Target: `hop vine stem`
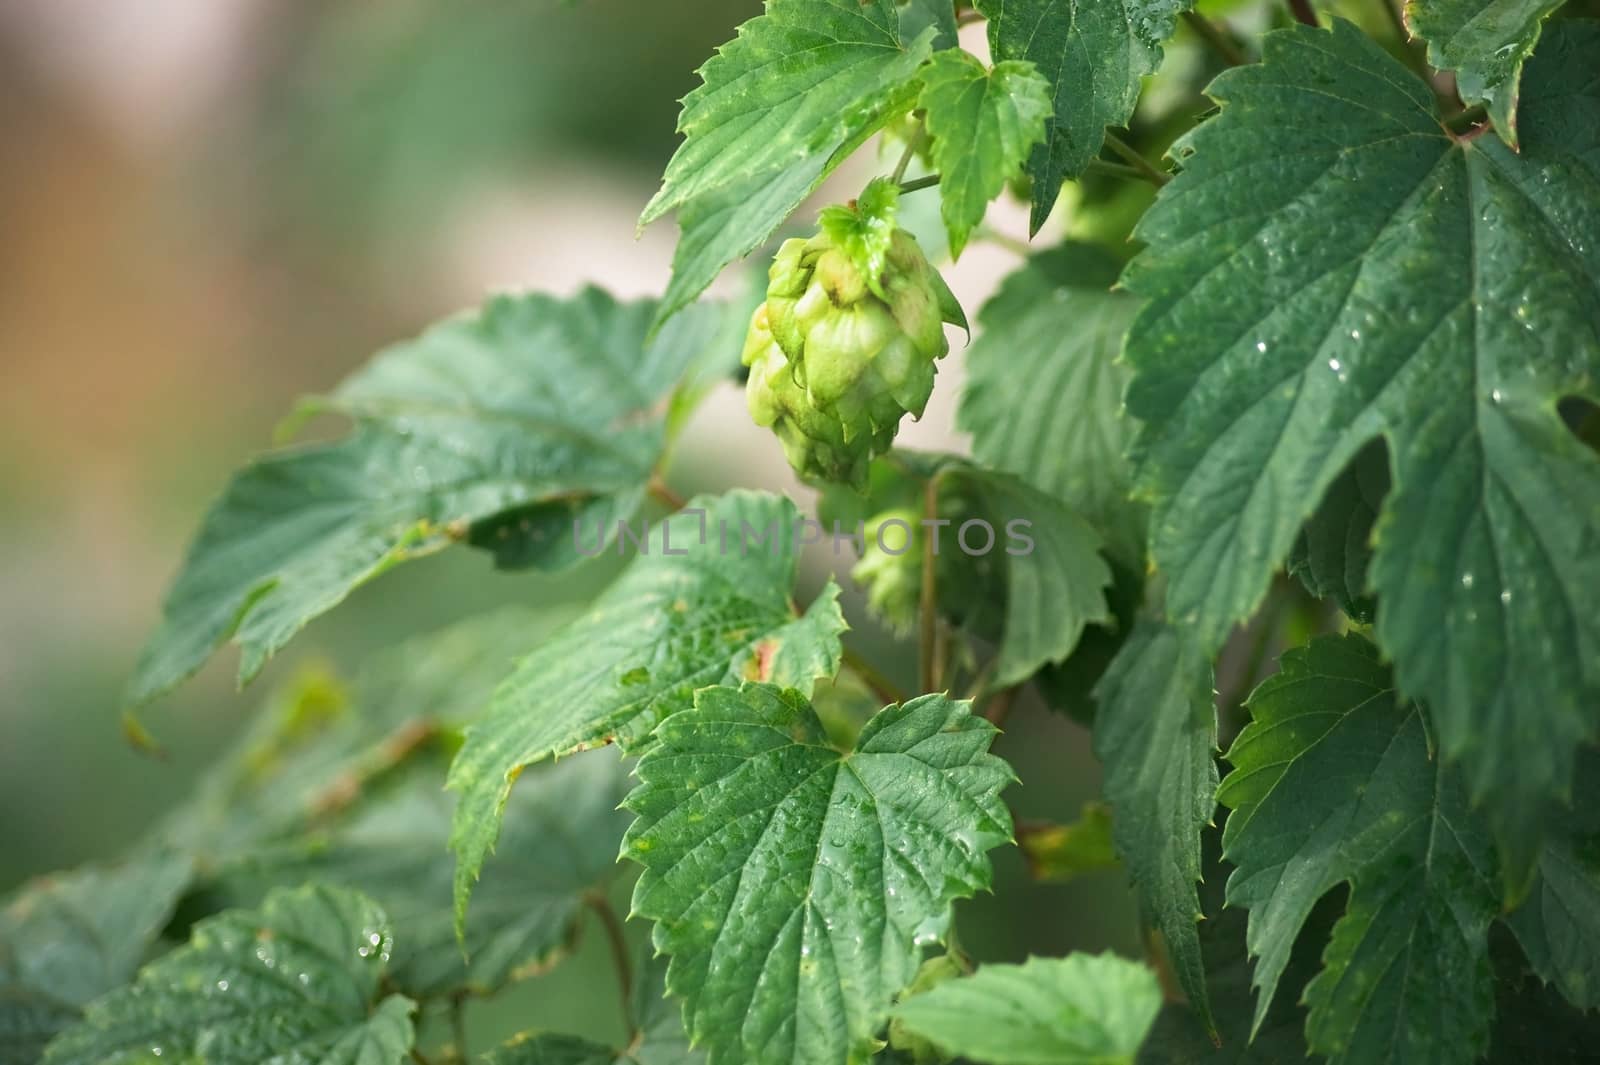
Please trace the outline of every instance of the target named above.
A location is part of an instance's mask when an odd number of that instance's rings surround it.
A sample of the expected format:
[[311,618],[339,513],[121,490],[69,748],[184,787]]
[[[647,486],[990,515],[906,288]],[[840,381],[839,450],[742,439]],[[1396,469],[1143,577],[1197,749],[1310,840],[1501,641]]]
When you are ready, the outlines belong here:
[[901,182],[898,187],[901,193],[908,193],[932,187],[937,186],[941,179],[940,175],[935,174],[907,181]]
[[599,892],[591,892],[585,896],[585,901],[598,918],[605,932],[613,964],[617,974],[619,992],[625,1027],[631,1041],[639,1035],[631,1009],[633,986],[633,971],[623,925],[607,898]]
[[1127,161],[1128,167],[1160,187],[1171,181],[1172,175],[1162,170],[1152,163],[1133,147],[1116,135],[1107,130],[1104,141],[1113,151]]
[[684,508],[687,502],[684,497],[669,487],[658,473],[653,473],[650,478],[647,487],[648,494],[663,506],[671,511],[675,512]]
[[[937,596],[934,538],[928,535],[924,540],[922,555],[921,591],[919,614],[920,635],[919,646],[919,690],[924,693],[934,691],[939,666]],[[935,475],[929,478],[924,489],[924,519],[931,521],[937,518],[939,476]]]
[[849,669],[872,691],[875,696],[886,704],[904,703],[908,696],[875,666],[868,661],[858,652],[845,646],[842,653],[842,661],[845,667]]
[[1183,11],[1182,18],[1215,54],[1230,66],[1244,65],[1249,61],[1239,48],[1225,32],[1209,19],[1193,11]]
[[890,179],[894,183],[901,185],[911,162],[920,148],[925,136],[925,128],[919,125],[915,134],[909,137],[892,173]]

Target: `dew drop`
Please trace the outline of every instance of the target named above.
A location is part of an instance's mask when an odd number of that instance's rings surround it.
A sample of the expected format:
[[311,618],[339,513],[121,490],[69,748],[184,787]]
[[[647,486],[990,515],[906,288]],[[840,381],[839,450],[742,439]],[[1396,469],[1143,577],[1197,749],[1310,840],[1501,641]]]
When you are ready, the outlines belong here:
[[1328,362],[1328,366],[1331,371],[1337,372],[1341,370],[1342,364],[1338,358],[1331,358]]
[[1502,604],[1509,604],[1512,599],[1512,592],[1508,589],[1506,590],[1502,590],[1500,594],[1500,600]]
[[1473,588],[1474,578],[1472,573],[1468,572],[1462,574],[1460,581],[1463,588],[1469,589]]
[[1256,350],[1260,353],[1265,353],[1268,346],[1265,341],[1258,341],[1256,344]]

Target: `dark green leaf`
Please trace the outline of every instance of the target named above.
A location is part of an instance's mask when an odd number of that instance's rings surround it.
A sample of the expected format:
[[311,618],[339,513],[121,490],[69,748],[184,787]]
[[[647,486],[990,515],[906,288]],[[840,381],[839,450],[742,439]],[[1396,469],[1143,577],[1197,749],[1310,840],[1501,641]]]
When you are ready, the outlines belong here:
[[1313,516],[1308,520],[1291,548],[1287,568],[1313,596],[1322,599],[1332,598],[1344,612],[1363,624],[1370,624],[1374,615],[1374,602],[1366,593],[1372,552],[1371,539],[1377,516],[1390,484],[1387,453],[1380,443],[1367,445],[1329,487]]
[[1212,820],[1218,776],[1215,760],[1216,728],[1211,662],[1181,632],[1163,623],[1144,619],[1137,624],[1095,690],[1094,750],[1104,767],[1103,795],[1112,808],[1115,841],[1139,892],[1142,906],[1164,938],[1176,977],[1208,1029],[1216,1028],[1206,991],[1204,965],[1196,926],[1203,916],[1196,886],[1201,874],[1201,831]]
[[1572,808],[1563,814],[1547,837],[1539,859],[1539,874],[1526,902],[1506,920],[1541,980],[1554,985],[1574,1007],[1588,1011],[1600,1007],[1600,760],[1591,749],[1581,756]]
[[904,1026],[950,1053],[993,1065],[1131,1065],[1160,1008],[1162,994],[1154,972],[1142,965],[1109,955],[1079,954],[1053,959],[1031,958],[1022,965],[984,965],[970,978],[946,982],[897,1006],[896,1017]]
[[790,602],[798,559],[798,512],[790,501],[764,493],[736,492],[719,498],[701,497],[654,531],[643,554],[582,618],[559,630],[523,660],[495,696],[485,719],[472,725],[450,771],[449,786],[460,794],[450,845],[457,855],[457,909],[462,917],[474,880],[498,833],[501,809],[517,774],[530,763],[615,741],[625,752],[640,749],[663,717],[690,706],[695,688],[756,678],[807,689],[815,678],[837,672],[844,623],[831,582],[801,617]]
[[1600,585],[1600,459],[1569,432],[1556,410],[1560,396],[1594,396],[1600,375],[1600,83],[1592,77],[1600,25],[1574,21],[1553,25],[1522,79],[1522,155],[1487,136],[1457,141],[1438,124],[1433,91],[1347,22],[1326,31],[1301,27],[1268,35],[1263,63],[1226,72],[1211,89],[1224,108],[1182,143],[1183,169],[1139,225],[1148,246],[1123,279],[1146,302],[1129,333],[1126,355],[1136,371],[1127,406],[1143,422],[1141,482],[1155,500],[1150,547],[1168,578],[1168,611],[1210,651],[1257,605],[1303,523],[1340,471],[1376,436],[1386,437],[1396,481],[1380,516],[1370,584],[1382,604],[1376,631],[1405,692],[1428,703],[1446,760],[1462,762],[1471,795],[1488,799],[1500,840],[1522,850],[1505,872],[1513,898],[1522,890],[1545,802],[1566,792],[1577,742],[1593,736],[1600,693],[1600,617],[1586,592]]
[[915,40],[931,25],[935,30],[932,46],[935,51],[959,47],[958,26],[955,13],[956,4],[950,0],[899,0],[900,33],[902,40]]
[[977,6],[989,19],[989,41],[996,60],[1031,60],[1053,87],[1054,116],[1047,124],[1046,141],[1034,150],[1027,169],[1033,184],[1031,231],[1037,232],[1052,210],[1064,179],[1078,177],[1101,150],[1106,126],[1124,126],[1133,114],[1144,76],[1154,73],[1161,63],[1163,43],[1172,35],[1178,15],[1190,6],[1185,0],[1119,0],[1113,3],[1078,0],[978,0]]
[[1455,72],[1457,91],[1465,102],[1485,105],[1499,135],[1512,147],[1517,147],[1517,104],[1523,65],[1534,52],[1544,18],[1561,6],[1561,0],[1413,0],[1405,4],[1405,21],[1410,32],[1428,42],[1428,62],[1433,68]]
[[947,536],[943,550],[964,555],[972,565],[1003,571],[1004,613],[992,685],[1002,687],[1024,681],[1043,665],[1063,661],[1077,645],[1086,627],[1112,620],[1106,594],[1113,574],[1100,553],[1101,540],[1096,530],[1063,503],[1012,475],[971,467],[955,467],[945,475],[975,497],[978,515],[956,524],[954,537]]
[[230,910],[196,924],[189,944],[143,968],[136,983],[94,1002],[83,1020],[50,1044],[46,1065],[146,1065],[157,1060],[202,1061],[209,1065],[260,1065],[264,1062],[316,1062],[320,1065],[398,1065],[407,1058],[413,1040],[412,1003],[398,994],[380,998],[380,983],[392,944],[392,931],[383,912],[361,896],[338,889],[312,886],[270,895],[259,912]]
[[391,348],[345,382],[323,406],[356,419],[356,430],[345,439],[272,453],[239,473],[208,515],[164,606],[164,621],[146,649],[129,695],[140,703],[181,682],[229,639],[241,646],[240,681],[247,682],[299,629],[390,566],[474,536],[475,526],[494,521],[496,541],[512,539],[516,528],[498,520],[510,511],[532,520],[527,508],[538,506],[546,544],[520,543],[516,561],[554,567],[578,560],[574,545],[556,516],[630,513],[665,445],[667,397],[689,366],[721,335],[722,311],[709,305],[647,342],[654,303],[621,304],[591,287],[568,301],[537,295],[492,300],[477,315],[445,321],[413,341]]
[[191,884],[192,862],[171,852],[139,856],[115,868],[85,870],[44,878],[23,887],[0,911],[0,1064],[35,1065],[48,1039],[77,1019],[80,1009],[94,999],[128,982],[155,946],[182,892]]
[[961,428],[974,434],[973,451],[979,460],[1019,476],[1067,503],[1105,535],[1111,555],[1123,563],[1141,568],[1145,535],[1142,507],[1129,500],[1133,477],[1124,456],[1131,436],[1131,422],[1122,415],[1122,397],[1128,375],[1116,360],[1138,301],[1112,289],[1119,267],[1117,260],[1095,245],[1069,243],[1036,256],[1010,275],[979,315],[979,333],[967,355],[968,378],[957,419]]
[[1252,1038],[1253,989],[1246,937],[1247,913],[1241,909],[1224,907],[1224,887],[1231,868],[1221,861],[1221,832],[1210,828],[1203,835],[1203,880],[1200,894],[1205,917],[1198,929],[1205,966],[1207,992],[1216,1022],[1216,1031],[1210,1033],[1192,1008],[1176,1002],[1164,1006],[1138,1058],[1139,1065],[1282,1065],[1308,1059],[1304,1036],[1305,1011],[1299,1003],[1300,992],[1320,966],[1320,952],[1345,901],[1339,891],[1328,895],[1313,911],[1280,980],[1282,990]]
[[669,717],[657,730],[657,744],[638,764],[639,786],[626,803],[638,815],[623,852],[646,866],[634,895],[634,912],[656,922],[654,942],[672,956],[667,988],[686,999],[687,1028],[707,1048],[711,1065],[790,1063],[841,1065],[866,1059],[895,994],[912,979],[923,946],[944,938],[952,900],[990,886],[987,851],[1010,837],[1010,817],[998,794],[1013,778],[1005,763],[986,752],[995,728],[942,695],[928,695],[879,711],[846,755],[830,747],[814,712],[800,693],[757,683],[699,691],[694,709]]
[[1217,792],[1219,801],[1233,809],[1224,832],[1225,855],[1237,866],[1228,882],[1227,903],[1250,909],[1248,940],[1256,965],[1258,1027],[1271,1005],[1295,941],[1317,901],[1340,884],[1350,885],[1349,902],[1325,952],[1323,969],[1306,988],[1308,1044],[1336,1064],[1470,1062],[1486,1052],[1493,993],[1487,946],[1488,927],[1497,910],[1496,870],[1482,821],[1468,813],[1463,790],[1430,754],[1424,717],[1415,706],[1398,702],[1391,679],[1371,644],[1356,636],[1323,638],[1283,656],[1282,671],[1261,685],[1247,703],[1252,719],[1226,755],[1234,767]]
[[297,837],[321,818],[360,803],[373,782],[423,753],[436,752],[440,740],[480,714],[520,653],[550,627],[550,621],[531,611],[505,608],[404,642],[370,658],[352,686],[320,668],[308,668],[270,696],[239,743],[208,772],[190,799],[158,831],[158,835],[211,860],[222,860],[259,845]]
[[453,805],[434,774],[420,772],[394,793],[380,797],[347,823],[303,841],[257,850],[234,863],[229,876],[247,883],[288,885],[313,880],[343,885],[374,898],[402,932],[388,970],[394,988],[417,999],[464,993],[491,994],[519,976],[551,962],[566,950],[576,933],[586,893],[602,890],[617,871],[616,853],[628,820],[616,808],[624,794],[624,776],[617,758],[598,754],[545,767],[522,777],[506,808],[507,826],[500,855],[488,862],[463,939],[458,942],[453,923],[453,875],[447,847]]

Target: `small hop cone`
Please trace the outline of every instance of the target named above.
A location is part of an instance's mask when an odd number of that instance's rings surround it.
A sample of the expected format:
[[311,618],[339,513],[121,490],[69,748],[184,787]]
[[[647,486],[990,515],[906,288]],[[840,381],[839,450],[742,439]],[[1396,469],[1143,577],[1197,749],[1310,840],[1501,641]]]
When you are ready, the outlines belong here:
[[920,418],[933,387],[936,361],[949,352],[942,325],[947,321],[965,326],[965,320],[950,291],[909,234],[893,225],[898,193],[892,184],[873,182],[854,206],[829,208],[815,237],[785,241],[770,267],[766,302],[753,315],[743,362],[751,368],[746,397],[753,420],[776,431],[792,467],[806,480],[864,485],[871,457],[888,451],[905,413]]
[[910,631],[916,620],[921,591],[923,550],[919,514],[910,508],[895,508],[876,515],[865,526],[865,546],[860,559],[851,571],[851,578],[865,589],[869,612],[894,632],[903,634]]

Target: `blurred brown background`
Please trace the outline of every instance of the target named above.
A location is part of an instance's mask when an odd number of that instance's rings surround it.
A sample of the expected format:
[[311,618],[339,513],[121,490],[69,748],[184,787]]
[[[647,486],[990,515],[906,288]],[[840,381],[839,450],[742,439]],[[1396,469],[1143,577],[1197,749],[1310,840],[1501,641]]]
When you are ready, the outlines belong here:
[[[275,678],[321,655],[349,665],[365,651],[501,601],[569,596],[585,583],[493,574],[485,557],[453,551],[384,576],[301,637],[249,692],[234,693],[231,650],[147,717],[170,750],[164,761],[135,754],[118,731],[118,695],[190,534],[231,470],[270,441],[272,426],[298,395],[327,388],[378,347],[500,289],[534,287],[568,293],[589,279],[635,297],[664,287],[676,230],[660,222],[636,242],[633,223],[673,148],[677,99],[697,83],[692,71],[760,6],[757,0],[581,0],[318,0],[0,0],[0,894],[31,874],[114,855],[184,793],[209,756],[234,735]],[[999,857],[1005,900],[973,903],[980,957],[1138,946],[1122,874],[1106,872],[1067,886],[1028,886],[1018,856]],[[794,490],[776,444],[744,418],[742,397],[730,385],[696,418],[672,476],[684,491],[744,482]],[[1013,795],[1024,814],[1067,820],[1099,784],[1081,729],[1026,706],[1001,744],[1029,784]],[[975,244],[947,274],[970,314],[1017,257],[1012,250]],[[928,415],[903,438],[914,445],[950,445],[960,355],[949,360]],[[833,198],[852,194],[874,167],[871,150],[830,185]],[[1002,204],[990,224],[1020,235],[1024,210]]]

